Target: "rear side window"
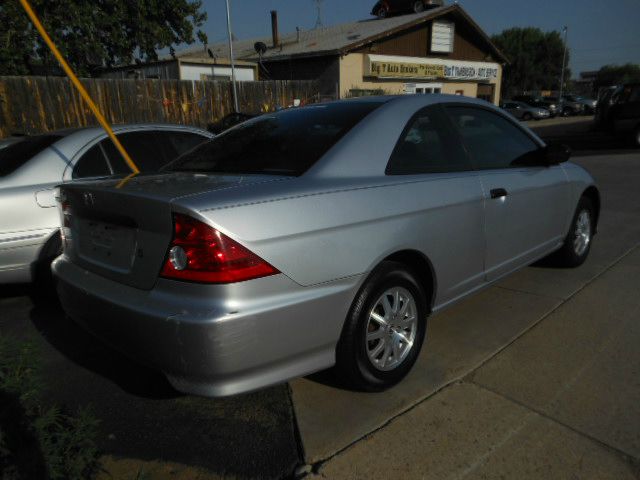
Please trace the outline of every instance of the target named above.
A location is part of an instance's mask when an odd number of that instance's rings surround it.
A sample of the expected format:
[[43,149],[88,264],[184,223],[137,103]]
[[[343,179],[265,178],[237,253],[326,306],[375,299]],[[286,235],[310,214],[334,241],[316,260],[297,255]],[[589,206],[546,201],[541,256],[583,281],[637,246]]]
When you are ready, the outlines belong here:
[[87,151],[77,162],[72,175],[74,179],[82,178],[101,177],[111,175],[111,171],[101,148],[99,144],[96,144]]
[[353,127],[382,103],[376,102],[354,102],[350,103],[321,104],[264,115],[248,121],[218,136],[178,159],[167,168],[173,171],[189,171],[211,173],[288,175],[298,176],[302,174],[314,164]]
[[469,107],[450,106],[447,110],[477,166],[481,170],[517,167],[530,164],[533,153],[539,150],[538,146],[524,131],[502,116],[484,109]]
[[0,177],[8,175],[12,173],[25,164],[33,157],[41,152],[63,137],[56,135],[40,135],[38,136],[32,136],[17,140],[5,147],[0,149]]
[[440,173],[471,170],[472,167],[459,143],[455,141],[454,135],[449,125],[448,120],[438,108],[426,108],[420,112],[410,121],[393,153],[386,171],[387,175],[401,175],[435,173]]
[[[143,131],[137,132],[122,133],[117,135],[121,143],[141,172],[154,172],[160,169],[167,161],[157,135],[156,131]],[[121,155],[113,144],[110,139],[105,139],[101,143],[112,167],[115,174],[128,174],[132,172]]]
[[169,143],[171,160],[191,150],[197,146],[209,140],[209,138],[198,134],[183,132],[158,132],[158,134]]

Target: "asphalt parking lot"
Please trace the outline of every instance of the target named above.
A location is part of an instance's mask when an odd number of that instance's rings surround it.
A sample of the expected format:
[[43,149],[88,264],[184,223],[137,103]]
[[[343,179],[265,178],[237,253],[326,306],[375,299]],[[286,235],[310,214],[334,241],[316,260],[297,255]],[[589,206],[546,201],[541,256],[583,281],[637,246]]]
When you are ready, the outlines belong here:
[[297,472],[327,478],[552,478],[640,478],[640,300],[640,153],[588,131],[588,119],[561,119],[531,124],[548,138],[564,138],[578,151],[575,161],[590,170],[601,186],[603,207],[599,231],[588,263],[576,270],[555,269],[541,263],[517,273],[477,295],[430,319],[424,351],[412,373],[399,386],[384,394],[360,394],[336,386],[325,372],[255,393],[219,400],[182,396],[171,389],[162,377],[134,364],[90,338],[64,317],[55,301],[41,291],[19,286],[4,288],[0,297],[0,328],[2,333],[34,341],[42,353],[50,400],[74,407],[90,404],[100,421],[99,445],[105,456],[105,478],[134,478],[142,465],[151,478],[286,478]]

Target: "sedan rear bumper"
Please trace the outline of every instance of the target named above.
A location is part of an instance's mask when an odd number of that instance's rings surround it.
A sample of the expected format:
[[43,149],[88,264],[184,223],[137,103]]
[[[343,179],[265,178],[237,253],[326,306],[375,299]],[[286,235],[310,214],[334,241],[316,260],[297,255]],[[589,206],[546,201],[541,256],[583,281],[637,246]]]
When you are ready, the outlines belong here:
[[328,283],[313,287],[301,287],[283,274],[231,285],[199,285],[160,279],[152,290],[145,291],[117,283],[80,268],[62,255],[52,264],[61,302],[68,315],[101,340],[141,363],[163,372],[175,388],[183,392],[209,396],[225,396],[257,389],[332,366],[335,361],[335,348],[340,332],[361,277]]

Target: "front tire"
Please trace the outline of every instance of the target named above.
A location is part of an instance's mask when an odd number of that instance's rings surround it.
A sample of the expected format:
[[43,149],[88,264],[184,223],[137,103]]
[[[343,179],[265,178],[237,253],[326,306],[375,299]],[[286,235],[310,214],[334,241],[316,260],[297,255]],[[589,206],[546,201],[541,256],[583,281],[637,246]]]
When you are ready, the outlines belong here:
[[421,13],[425,10],[425,6],[422,0],[419,0],[414,2],[414,6],[413,9],[415,13]]
[[640,148],[640,125],[634,130],[633,137],[633,144],[636,148]]
[[416,362],[424,340],[428,310],[425,292],[416,280],[415,276],[402,264],[394,262],[385,262],[371,274],[357,295],[348,314],[336,352],[336,372],[346,385],[357,390],[366,391],[382,391],[396,384],[406,376]]
[[522,119],[524,121],[530,121],[532,119],[532,115],[529,113],[527,112],[523,114]]
[[582,197],[579,202],[571,224],[571,228],[562,247],[556,254],[556,263],[563,267],[574,268],[583,264],[589,255],[595,230],[595,210],[593,204],[590,199],[586,197]]

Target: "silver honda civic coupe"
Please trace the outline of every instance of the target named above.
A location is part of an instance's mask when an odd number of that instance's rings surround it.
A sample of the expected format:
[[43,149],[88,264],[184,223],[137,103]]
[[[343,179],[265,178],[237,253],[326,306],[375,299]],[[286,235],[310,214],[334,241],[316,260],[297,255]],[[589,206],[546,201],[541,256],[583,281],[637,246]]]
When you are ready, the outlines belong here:
[[64,310],[92,333],[129,356],[164,373],[177,390],[207,396],[225,396],[253,390],[333,366],[337,374],[356,389],[382,391],[400,381],[415,363],[425,336],[427,317],[518,269],[550,255],[559,266],[576,267],[587,258],[598,221],[601,198],[590,174],[569,161],[568,148],[545,145],[538,137],[501,110],[483,101],[442,95],[356,99],[286,110],[247,121],[179,158],[160,174],[139,176],[128,181],[104,181],[62,185],[60,195],[64,253],[52,264]]
[[[0,140],[0,284],[29,282],[37,278],[39,271],[48,272],[50,261],[60,253],[60,220],[54,197],[54,188],[60,183],[79,179],[98,178],[131,171],[101,128],[89,127],[62,130],[34,136],[16,137]],[[121,142],[137,157],[141,171],[155,171],[181,154],[214,136],[208,132],[197,128],[163,124],[115,125],[114,130]]]

